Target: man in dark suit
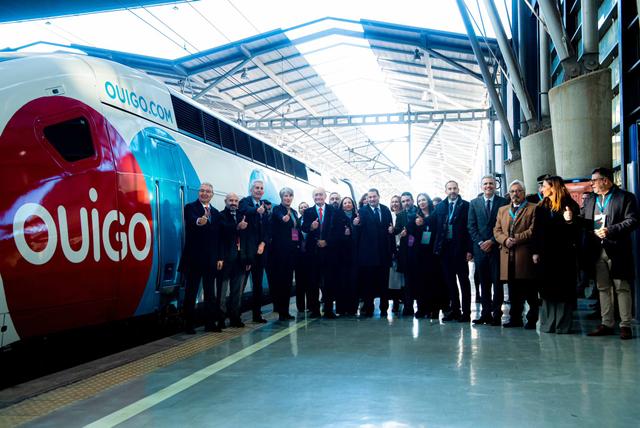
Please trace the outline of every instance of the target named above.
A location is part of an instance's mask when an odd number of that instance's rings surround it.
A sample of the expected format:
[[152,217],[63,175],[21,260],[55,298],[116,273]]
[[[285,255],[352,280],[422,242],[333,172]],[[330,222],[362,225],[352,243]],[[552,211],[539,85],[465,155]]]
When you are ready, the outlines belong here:
[[536,205],[543,199],[542,190],[542,186],[544,182],[545,179],[551,176],[550,174],[544,174],[537,177],[537,193],[534,193],[526,196],[526,201],[527,201]]
[[359,209],[358,216],[353,222],[357,235],[357,263],[359,275],[360,292],[363,297],[363,305],[361,311],[361,315],[369,317],[373,315],[374,307],[374,300],[376,296],[380,297],[380,317],[386,317],[389,304],[388,297],[389,269],[392,264],[392,249],[395,244],[391,212],[389,208],[379,203],[379,193],[377,189],[369,189],[367,196],[368,204]]
[[[228,193],[225,198],[225,208],[221,214],[223,227],[222,242],[224,260],[222,280],[229,283],[229,298],[226,308],[231,327],[245,327],[240,317],[240,311],[243,282],[247,271],[251,270],[251,254],[247,253],[248,243],[248,223],[245,216],[241,216],[238,210],[239,198],[236,193]],[[218,280],[217,295],[218,306],[220,305],[223,294],[222,282]]]
[[320,317],[319,298],[319,290],[322,289],[324,308],[324,317],[329,318],[336,318],[333,305],[336,295],[335,285],[331,281],[331,276],[329,260],[329,250],[334,216],[336,211],[333,206],[325,203],[326,197],[326,191],[322,188],[317,188],[311,193],[315,204],[304,211],[302,225],[302,231],[306,234],[305,243],[305,253],[310,271],[309,293],[307,295],[307,305],[311,312],[310,317]]
[[[473,258],[472,253],[471,241],[467,227],[469,203],[460,198],[458,184],[454,181],[450,181],[445,184],[445,191],[447,195],[447,199],[438,205],[435,211],[438,227],[434,249],[434,253],[440,256],[445,280],[449,292],[450,304],[450,311],[443,317],[443,321],[457,320],[461,322],[470,322],[471,296],[468,263]],[[460,296],[456,276],[460,284],[460,289],[462,296],[462,307],[460,303]]]
[[397,258],[397,272],[404,274],[405,284],[404,282],[403,305],[402,315],[407,316],[414,316],[413,302],[417,295],[415,289],[415,285],[411,283],[411,275],[409,275],[408,256],[409,252],[407,226],[409,216],[415,215],[416,211],[412,194],[409,192],[404,192],[400,195],[402,210],[396,215],[396,222],[394,228],[394,235],[400,236]]
[[222,224],[220,214],[210,203],[213,196],[213,186],[209,183],[202,183],[199,189],[198,200],[188,204],[184,207],[185,233],[185,244],[179,269],[186,274],[185,294],[183,304],[183,309],[185,320],[185,333],[195,335],[194,324],[195,303],[201,280],[203,285],[205,310],[205,331],[221,331],[216,323],[221,317],[219,307],[215,302],[215,279],[218,271],[223,268],[223,261],[220,234],[221,234]]
[[501,206],[507,205],[508,201],[504,198],[495,194],[496,184],[494,176],[484,176],[481,181],[482,195],[472,200],[469,205],[468,224],[468,229],[472,242],[475,267],[479,277],[481,286],[482,306],[481,316],[472,323],[477,324],[488,324],[497,326],[501,325],[502,312],[501,307],[504,299],[503,286],[499,280],[499,273],[500,265],[498,245],[494,237],[493,232],[496,221],[498,210]]
[[607,168],[602,167],[592,170],[591,183],[594,193],[588,196],[584,203],[581,213],[586,225],[586,256],[594,267],[596,281],[600,299],[602,322],[589,336],[600,336],[613,334],[615,321],[614,314],[613,287],[617,298],[620,317],[620,337],[624,340],[631,339],[632,305],[631,285],[635,276],[635,264],[632,248],[631,234],[638,226],[638,216],[636,195],[621,189],[613,183],[613,172]]
[[[268,214],[267,209],[262,198],[264,194],[264,184],[261,180],[256,180],[251,183],[250,195],[240,200],[239,207],[240,215],[244,217],[249,224],[248,231],[247,251],[250,252],[252,263],[251,269],[252,291],[252,321],[259,323],[266,323],[261,314],[263,287],[263,281],[266,258],[266,251],[268,220]],[[248,279],[248,274],[245,280],[245,286]]]

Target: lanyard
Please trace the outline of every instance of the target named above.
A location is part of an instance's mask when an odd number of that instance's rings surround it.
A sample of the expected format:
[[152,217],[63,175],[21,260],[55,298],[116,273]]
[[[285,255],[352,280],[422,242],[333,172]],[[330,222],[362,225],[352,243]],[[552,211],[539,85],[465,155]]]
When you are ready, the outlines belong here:
[[601,203],[599,199],[600,198],[596,198],[596,203],[601,213],[605,213],[605,211],[609,203],[612,196],[612,193],[610,193],[604,200],[604,204]]
[[522,203],[515,212],[515,214],[512,210],[512,206],[509,210],[509,213],[514,222],[515,222],[516,219],[519,212],[523,207],[526,204]]
[[543,196],[541,192],[538,192],[537,194],[539,198],[540,202],[541,201],[543,200]]

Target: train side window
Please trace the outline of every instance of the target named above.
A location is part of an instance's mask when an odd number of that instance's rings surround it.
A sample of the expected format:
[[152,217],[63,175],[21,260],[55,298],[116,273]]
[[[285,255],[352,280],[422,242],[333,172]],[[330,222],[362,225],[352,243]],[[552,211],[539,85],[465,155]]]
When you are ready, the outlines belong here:
[[267,165],[271,167],[276,168],[275,151],[271,146],[265,144],[264,146],[265,150],[266,160]]
[[266,162],[264,147],[264,143],[261,141],[252,137],[250,137],[253,159],[257,162],[265,164]]
[[79,117],[68,120],[47,126],[43,129],[44,135],[47,140],[64,159],[69,162],[75,162],[84,159],[95,157],[96,153],[92,139],[89,121],[83,117]]

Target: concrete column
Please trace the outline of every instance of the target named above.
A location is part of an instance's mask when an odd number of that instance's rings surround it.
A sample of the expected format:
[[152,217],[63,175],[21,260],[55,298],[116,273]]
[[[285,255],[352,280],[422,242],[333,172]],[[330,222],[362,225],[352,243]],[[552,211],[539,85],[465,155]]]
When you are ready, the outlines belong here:
[[549,95],[556,173],[565,178],[587,177],[595,166],[612,166],[612,111],[611,70],[607,68],[590,73],[571,80],[551,89]]
[[514,180],[518,179],[519,180],[523,180],[523,173],[522,162],[521,158],[516,160],[508,160],[504,162],[505,168],[506,183],[507,189],[509,184]]
[[547,129],[525,137],[520,140],[521,149],[523,178],[527,189],[531,194],[537,187],[536,178],[541,175],[548,174],[555,175],[556,171],[552,131],[551,129]]

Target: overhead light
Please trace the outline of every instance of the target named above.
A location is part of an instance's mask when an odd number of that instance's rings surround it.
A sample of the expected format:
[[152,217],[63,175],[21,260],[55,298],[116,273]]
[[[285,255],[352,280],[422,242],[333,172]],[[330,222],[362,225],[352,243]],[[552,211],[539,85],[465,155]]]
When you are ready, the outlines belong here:
[[286,109],[286,113],[290,113],[292,111],[292,107],[291,104],[288,104]]
[[246,66],[243,70],[243,71],[240,76],[241,79],[244,80],[248,80],[247,70]]
[[413,60],[417,62],[421,61],[423,56],[424,56],[424,53],[420,51],[420,50],[416,48],[414,51],[413,56]]

